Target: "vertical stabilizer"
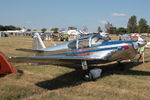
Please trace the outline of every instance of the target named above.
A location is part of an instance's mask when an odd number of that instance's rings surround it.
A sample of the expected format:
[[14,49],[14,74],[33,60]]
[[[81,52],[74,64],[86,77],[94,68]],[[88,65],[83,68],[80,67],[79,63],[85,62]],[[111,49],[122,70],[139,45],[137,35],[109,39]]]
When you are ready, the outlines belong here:
[[40,33],[35,33],[33,39],[32,49],[37,50],[35,49],[39,49],[46,48],[39,34]]

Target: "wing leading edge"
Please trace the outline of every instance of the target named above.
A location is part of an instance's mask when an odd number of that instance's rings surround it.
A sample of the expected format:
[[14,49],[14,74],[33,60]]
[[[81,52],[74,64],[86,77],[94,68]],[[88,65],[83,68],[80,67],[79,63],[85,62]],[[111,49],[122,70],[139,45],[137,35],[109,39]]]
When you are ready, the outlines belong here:
[[91,58],[84,56],[75,56],[77,57],[73,56],[69,56],[65,57],[59,56],[55,57],[51,56],[13,56],[15,57],[11,57],[10,56],[9,61],[13,62],[24,63],[45,63],[56,64],[60,64],[65,63],[63,64],[70,63],[81,63],[81,61],[85,60],[89,61],[100,60],[99,58]]

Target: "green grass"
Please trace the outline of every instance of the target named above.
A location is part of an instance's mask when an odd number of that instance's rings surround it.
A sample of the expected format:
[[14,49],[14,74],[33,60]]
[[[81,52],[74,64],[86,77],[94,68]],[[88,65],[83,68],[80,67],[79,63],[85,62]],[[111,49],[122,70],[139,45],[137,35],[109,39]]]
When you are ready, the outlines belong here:
[[[13,63],[14,67],[19,71],[17,75],[10,74],[0,78],[0,100],[149,100],[150,96],[150,66],[149,68],[150,60],[150,49],[146,49],[145,56],[146,63],[142,63],[130,62],[127,61],[123,62],[124,66],[126,67],[125,70],[121,71],[116,68],[117,64],[115,63],[106,64],[100,65],[96,65],[97,67],[100,66],[104,68],[103,73],[103,77],[93,82],[86,82],[82,80],[81,76],[82,72],[78,70],[58,65],[46,65],[32,66],[31,64],[19,63]],[[5,56],[9,56],[32,55],[29,53],[22,52],[14,50],[17,48],[31,48],[32,43],[32,39],[29,37],[9,37],[7,38],[0,38],[0,50],[7,55]],[[44,41],[47,47],[53,45],[50,41]],[[112,39],[117,39],[114,35]],[[65,65],[68,66],[76,66],[74,65]],[[149,41],[149,37],[145,39]],[[60,42],[56,42],[57,45]]]

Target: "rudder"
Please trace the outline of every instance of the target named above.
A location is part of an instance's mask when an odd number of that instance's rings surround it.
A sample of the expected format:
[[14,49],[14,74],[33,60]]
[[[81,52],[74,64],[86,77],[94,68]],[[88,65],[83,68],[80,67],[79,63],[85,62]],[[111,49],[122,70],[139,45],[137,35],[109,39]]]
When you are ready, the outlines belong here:
[[46,48],[39,34],[40,33],[35,33],[33,39],[32,49],[35,50],[39,49]]

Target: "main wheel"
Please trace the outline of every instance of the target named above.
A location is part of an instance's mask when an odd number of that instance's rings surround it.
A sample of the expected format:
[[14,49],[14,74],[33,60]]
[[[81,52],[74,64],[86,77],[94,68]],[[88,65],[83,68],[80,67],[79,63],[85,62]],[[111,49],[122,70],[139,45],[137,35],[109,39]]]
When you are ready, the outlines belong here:
[[91,69],[90,71],[85,74],[84,79],[87,81],[94,81],[101,77],[102,69],[94,68],[96,69]]
[[92,75],[91,73],[88,73],[84,75],[84,80],[88,81],[92,81],[93,80]]

